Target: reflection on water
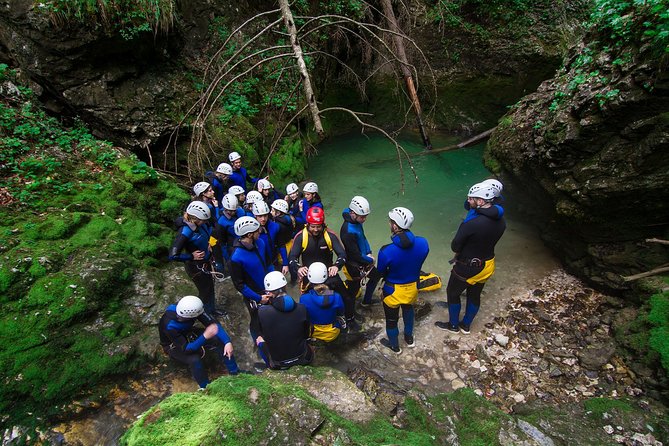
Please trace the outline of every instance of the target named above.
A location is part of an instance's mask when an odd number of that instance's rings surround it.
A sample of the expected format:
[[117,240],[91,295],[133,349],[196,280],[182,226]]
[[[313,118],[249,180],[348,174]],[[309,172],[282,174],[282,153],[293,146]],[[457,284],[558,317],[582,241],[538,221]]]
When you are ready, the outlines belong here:
[[[372,212],[364,226],[366,234],[374,251],[390,241],[387,213],[393,206],[406,206],[415,215],[414,232],[429,239],[431,250],[424,269],[440,274],[446,281],[450,270],[448,261],[452,256],[450,243],[466,212],[463,206],[470,185],[492,176],[482,164],[483,145],[432,155],[416,157],[412,160],[418,179],[417,183],[404,159],[404,192],[396,152],[392,143],[380,135],[365,136],[356,134],[331,139],[318,147],[319,155],[311,161],[307,176],[318,183],[326,214],[326,222],[337,234],[342,223],[341,212],[349,203],[352,196],[363,195],[370,201]],[[556,266],[556,261],[543,245],[532,226],[513,215],[507,215],[507,230],[496,251],[498,269],[493,279],[484,292],[489,294],[504,290],[508,293],[515,287],[534,282]],[[417,137],[413,141],[399,140],[408,153],[416,153],[424,150]],[[453,144],[453,139],[433,137],[433,145],[437,147]],[[513,200],[514,196],[507,196],[506,200]]]

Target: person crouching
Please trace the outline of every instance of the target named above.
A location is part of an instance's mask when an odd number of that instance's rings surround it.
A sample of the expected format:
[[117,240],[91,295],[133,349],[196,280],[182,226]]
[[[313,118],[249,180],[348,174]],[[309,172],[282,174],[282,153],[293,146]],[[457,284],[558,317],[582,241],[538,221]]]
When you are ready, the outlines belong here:
[[334,291],[325,283],[328,277],[328,270],[325,264],[320,262],[313,262],[308,269],[308,278],[310,285],[306,293],[300,297],[300,303],[305,306],[310,320],[312,324],[311,337],[326,342],[332,342],[340,335],[341,328],[345,327],[344,308],[344,304],[341,295]]
[[[177,362],[188,365],[193,377],[202,390],[210,383],[203,361],[205,345],[214,345],[220,359],[225,365],[230,375],[237,375],[240,371],[233,355],[233,347],[229,337],[221,325],[212,316],[205,312],[202,301],[197,296],[185,296],[176,304],[169,305],[159,322],[159,335],[162,348],[169,357]],[[192,329],[197,320],[205,326],[204,332],[199,335]]]
[[307,342],[310,334],[310,323],[305,306],[294,301],[286,292],[287,281],[281,272],[273,271],[267,274],[264,279],[265,295],[269,295],[269,304],[259,306],[258,311],[258,316],[260,328],[260,334],[256,339],[256,344],[265,354],[267,366],[272,369],[287,369],[295,365],[306,365],[311,363],[314,356],[313,351]]

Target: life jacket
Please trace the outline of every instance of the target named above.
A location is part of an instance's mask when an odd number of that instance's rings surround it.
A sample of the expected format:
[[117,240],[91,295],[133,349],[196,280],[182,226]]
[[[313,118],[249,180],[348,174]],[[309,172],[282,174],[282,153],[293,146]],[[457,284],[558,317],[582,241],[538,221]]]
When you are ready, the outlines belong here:
[[434,273],[428,273],[421,271],[419,276],[418,289],[419,292],[426,291],[434,291],[440,289],[442,285],[441,278]]
[[[302,230],[302,251],[305,251],[308,245],[308,238],[309,234],[306,227]],[[334,250],[333,249],[332,241],[326,228],[324,228],[323,235],[325,241],[330,251]]]

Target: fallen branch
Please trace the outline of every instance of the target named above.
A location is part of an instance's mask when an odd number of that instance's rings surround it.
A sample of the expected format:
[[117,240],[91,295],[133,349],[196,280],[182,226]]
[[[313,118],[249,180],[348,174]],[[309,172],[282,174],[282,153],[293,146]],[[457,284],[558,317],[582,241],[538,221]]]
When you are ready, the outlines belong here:
[[651,242],[658,243],[662,244],[669,245],[669,240],[666,240],[654,238],[644,240],[647,242]]
[[657,268],[641,273],[629,276],[623,276],[623,281],[627,282],[654,275],[660,274],[664,273],[669,272],[669,264],[665,264]]
[[421,156],[426,155],[448,151],[457,150],[463,148],[472,144],[480,141],[488,137],[496,128],[492,128],[465,141],[458,144],[429,150],[422,151],[411,155],[411,157]]

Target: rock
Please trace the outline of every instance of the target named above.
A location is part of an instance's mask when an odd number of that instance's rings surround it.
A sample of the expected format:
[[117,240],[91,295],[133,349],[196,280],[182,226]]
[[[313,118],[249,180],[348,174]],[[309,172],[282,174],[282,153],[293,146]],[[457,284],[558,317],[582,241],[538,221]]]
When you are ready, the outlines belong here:
[[538,445],[543,446],[554,446],[554,443],[552,439],[544,434],[538,429],[532,425],[528,423],[523,420],[518,420],[517,423],[519,428],[525,433],[533,439]]
[[588,346],[584,349],[579,351],[576,353],[580,363],[584,368],[591,370],[598,370],[608,362],[615,351],[615,345],[613,341],[602,341]]
[[503,347],[505,347],[508,345],[509,341],[509,337],[502,334],[495,334],[495,336],[494,338],[496,343]]
[[466,387],[466,385],[461,379],[457,378],[451,381],[451,386],[453,390],[458,390],[458,389]]

